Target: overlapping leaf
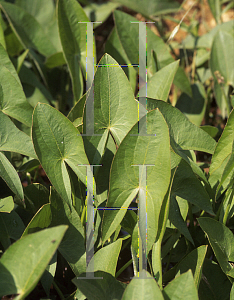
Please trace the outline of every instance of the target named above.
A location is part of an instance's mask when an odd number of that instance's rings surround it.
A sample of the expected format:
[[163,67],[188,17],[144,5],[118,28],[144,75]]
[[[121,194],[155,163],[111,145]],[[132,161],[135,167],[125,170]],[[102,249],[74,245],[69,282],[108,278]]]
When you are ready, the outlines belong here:
[[125,215],[126,211],[124,208],[127,208],[131,202],[138,193],[145,193],[144,184],[143,173],[139,175],[139,165],[154,164],[147,168],[147,221],[149,232],[147,237],[148,243],[148,251],[149,251],[156,237],[157,231],[159,214],[163,199],[167,191],[170,180],[170,160],[169,137],[168,128],[162,115],[158,110],[154,110],[147,115],[147,133],[152,134],[157,136],[131,136],[138,133],[138,123],[134,126],[120,145],[112,164],[110,179],[110,187],[107,205],[109,207],[116,207],[121,209],[104,212],[103,229],[103,242],[112,234]]

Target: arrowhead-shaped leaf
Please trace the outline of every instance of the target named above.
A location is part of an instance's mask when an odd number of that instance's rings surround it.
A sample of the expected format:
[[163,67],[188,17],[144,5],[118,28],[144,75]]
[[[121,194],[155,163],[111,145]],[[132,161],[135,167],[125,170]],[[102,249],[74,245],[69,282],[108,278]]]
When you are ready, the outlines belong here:
[[126,209],[138,193],[146,193],[144,185],[143,173],[139,175],[139,165],[151,164],[155,165],[147,167],[147,218],[148,234],[147,238],[149,251],[156,238],[159,214],[163,200],[169,186],[171,173],[170,158],[169,135],[168,128],[164,119],[159,110],[155,110],[147,114],[147,133],[157,135],[155,136],[131,136],[138,133],[138,123],[134,126],[122,142],[114,158],[112,165],[110,179],[110,186],[107,206],[121,208],[116,210],[104,211],[103,232],[103,243],[114,232],[126,213]]
[[39,160],[51,182],[62,198],[71,206],[71,188],[69,176],[65,162],[70,166],[80,179],[86,184],[86,167],[78,165],[85,165],[89,164],[84,150],[83,141],[78,131],[68,119],[57,110],[46,104],[38,103],[34,111],[33,118],[32,135],[35,151]]

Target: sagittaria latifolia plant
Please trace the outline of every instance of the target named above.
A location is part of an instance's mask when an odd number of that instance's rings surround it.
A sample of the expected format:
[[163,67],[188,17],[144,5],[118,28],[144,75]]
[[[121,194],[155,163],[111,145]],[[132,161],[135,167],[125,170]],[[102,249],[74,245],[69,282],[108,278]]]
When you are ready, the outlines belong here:
[[[147,19],[154,21],[160,15],[177,11],[181,7],[177,1],[148,1],[145,7],[138,1],[127,0],[97,4],[73,0],[17,0],[13,1],[0,1],[0,148],[0,297],[10,295],[15,299],[38,299],[44,297],[52,299],[172,299],[234,299],[234,241],[233,237],[234,217],[233,183],[234,157],[233,151],[234,131],[234,119],[232,91],[234,86],[233,49],[234,45],[233,22],[221,23],[221,11],[217,12],[211,4],[211,9],[219,25],[200,38],[197,30],[186,28],[188,35],[182,47],[198,59],[192,62],[191,78],[189,79],[183,67],[184,57],[172,57],[170,50],[179,45],[165,43],[165,36],[159,37],[147,26],[147,105],[143,117],[138,120],[141,104],[136,96],[139,52],[139,26],[135,17],[121,10],[122,4],[140,13]],[[85,91],[86,57],[86,25],[90,30],[89,20],[105,21],[113,11],[114,26],[105,44],[104,55],[94,49],[95,74],[91,90]],[[200,126],[214,95],[223,117],[227,117],[226,125],[219,138],[214,139],[219,129],[211,126]],[[93,193],[94,228],[92,242],[94,255],[87,259],[87,216],[88,196]],[[87,100],[93,93],[94,135],[86,135],[88,125]],[[201,152],[210,156],[212,161],[205,164],[197,161],[196,154]],[[169,99],[172,84],[179,95],[178,100],[173,92],[172,105]],[[92,184],[88,179],[89,165],[93,165]],[[139,134],[139,124],[147,129],[147,134]],[[139,86],[141,95],[146,92],[146,85]],[[91,269],[95,278],[86,278]],[[94,23],[94,33],[102,25]],[[146,214],[140,215],[140,208],[146,209]],[[146,266],[141,262],[147,256]]]

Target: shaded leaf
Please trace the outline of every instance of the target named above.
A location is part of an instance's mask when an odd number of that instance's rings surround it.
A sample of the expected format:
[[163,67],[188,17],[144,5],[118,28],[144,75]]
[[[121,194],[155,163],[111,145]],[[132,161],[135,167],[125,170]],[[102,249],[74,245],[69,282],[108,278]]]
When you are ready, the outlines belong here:
[[198,218],[198,221],[200,225],[203,230],[207,235],[211,246],[220,265],[224,273],[227,274],[232,268],[228,261],[232,261],[234,257],[234,241],[233,234],[229,228],[228,228],[223,224],[213,219],[209,218]]
[[81,223],[80,218],[76,211],[73,207],[69,208],[68,204],[60,197],[56,191],[52,187],[50,196],[52,219],[50,226],[56,226],[61,224],[68,225],[67,231],[59,247],[59,251],[70,265],[76,276],[85,271],[86,265],[86,259],[84,235],[84,231]]
[[6,157],[1,151],[0,154],[0,175],[7,184],[12,191],[22,200],[24,199],[24,195],[23,190],[19,176],[16,171],[15,169]]

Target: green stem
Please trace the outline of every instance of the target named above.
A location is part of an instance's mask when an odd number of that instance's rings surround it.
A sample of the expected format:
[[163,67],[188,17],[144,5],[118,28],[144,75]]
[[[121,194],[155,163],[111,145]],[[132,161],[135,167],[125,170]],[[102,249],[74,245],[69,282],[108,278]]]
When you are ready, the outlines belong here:
[[87,201],[86,199],[85,204],[82,211],[81,219],[81,223],[84,227],[86,224],[85,225],[86,221],[86,211],[87,205]]
[[232,188],[231,194],[228,201],[227,207],[225,211],[225,213],[223,219],[223,224],[225,225],[227,221],[229,213],[230,208],[232,201],[232,199],[234,194],[234,190]]
[[225,92],[222,84],[220,84],[221,89],[224,97],[227,109],[227,113],[229,117],[230,114],[230,108],[229,101]]
[[134,260],[130,259],[116,274],[115,276],[116,278],[130,265],[133,261]]
[[58,286],[55,282],[55,279],[53,282],[53,285],[59,296],[61,300],[65,300],[65,298],[63,294]]
[[168,269],[170,262],[173,249],[173,246],[170,251],[169,256],[166,267],[164,271],[164,273],[166,273]]
[[189,213],[190,225],[192,237],[194,237],[195,230],[194,223],[193,215],[192,210],[192,206],[189,202]]

